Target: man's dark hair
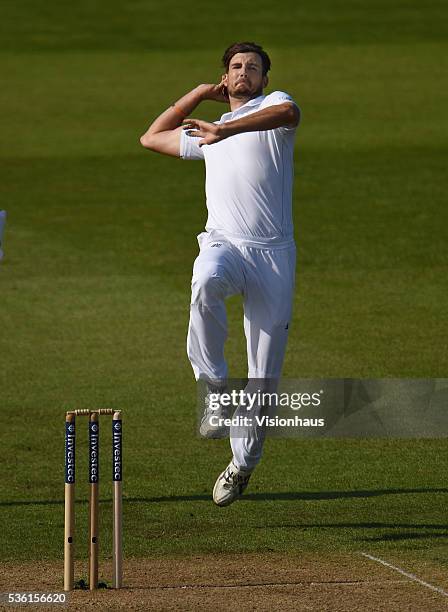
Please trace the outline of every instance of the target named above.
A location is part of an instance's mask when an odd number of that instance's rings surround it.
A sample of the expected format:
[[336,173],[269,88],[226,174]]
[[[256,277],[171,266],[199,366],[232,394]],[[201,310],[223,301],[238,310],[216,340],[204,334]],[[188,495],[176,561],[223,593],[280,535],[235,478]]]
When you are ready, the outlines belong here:
[[227,48],[223,56],[222,61],[227,73],[228,72],[231,59],[235,54],[240,53],[255,52],[261,57],[262,63],[262,70],[263,76],[267,74],[271,66],[271,62],[267,53],[263,50],[261,46],[251,42],[237,42],[239,43],[234,43]]

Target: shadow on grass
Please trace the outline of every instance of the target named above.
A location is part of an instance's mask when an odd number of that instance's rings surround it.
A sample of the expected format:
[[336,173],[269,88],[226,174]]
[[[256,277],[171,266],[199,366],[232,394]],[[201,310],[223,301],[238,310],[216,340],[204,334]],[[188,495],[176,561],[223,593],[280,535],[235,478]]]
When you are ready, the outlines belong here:
[[[448,525],[443,528],[447,531],[444,533],[420,533],[416,532],[406,533],[402,533],[384,534],[380,536],[373,536],[357,538],[357,541],[369,543],[389,542],[422,539],[448,538]],[[442,526],[430,525],[414,525],[415,528],[425,528],[437,529],[442,528]],[[395,528],[406,528],[409,526],[403,525],[396,525]]]
[[[377,535],[358,537],[353,538],[356,542],[373,543],[401,541],[423,539],[427,539],[448,538],[448,524],[408,523],[390,523],[374,522],[346,523],[342,522],[340,523],[320,523],[308,524],[304,523],[290,524],[279,524],[275,525],[269,524],[255,527],[255,529],[274,529],[287,530],[295,529],[299,530],[314,529],[340,529],[385,530],[395,530],[395,533],[384,533]],[[440,530],[438,533],[426,532],[420,530]],[[401,530],[419,530],[407,532]]]
[[[273,529],[310,529],[314,528],[325,529],[391,529],[433,529],[446,530],[447,534],[435,534],[439,537],[444,537],[448,536],[448,524],[409,523],[394,523],[372,522],[361,522],[357,523],[351,522],[349,523],[341,522],[339,523],[314,523],[310,524],[306,523],[288,524],[272,525],[268,524],[257,526],[254,529],[264,529],[268,528]],[[402,536],[390,534],[390,538],[385,536],[384,539],[397,539]],[[373,538],[364,538],[365,539],[371,541],[383,539],[383,537]],[[419,537],[427,537],[420,534]],[[413,535],[411,534],[404,534],[403,537],[406,535]]]
[[[249,493],[243,496],[239,502],[250,501],[311,501],[377,497],[385,495],[420,494],[448,493],[448,488],[391,488],[384,489],[343,491],[295,492]],[[123,497],[124,504],[143,503],[160,503],[190,501],[210,501],[210,493],[204,494],[178,495],[150,497]],[[26,500],[6,501],[0,502],[0,507],[28,506],[37,505],[60,505],[64,504],[64,499],[58,500]],[[76,500],[75,504],[88,504],[88,499]],[[112,499],[101,499],[99,503],[111,503]]]

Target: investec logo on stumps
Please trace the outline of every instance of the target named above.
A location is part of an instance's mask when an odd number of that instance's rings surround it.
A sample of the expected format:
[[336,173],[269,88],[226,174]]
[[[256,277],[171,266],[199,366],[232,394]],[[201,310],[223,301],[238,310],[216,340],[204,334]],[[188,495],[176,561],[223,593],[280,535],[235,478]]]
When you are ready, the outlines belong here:
[[122,481],[122,420],[113,420],[112,424],[113,430],[113,481]]
[[89,425],[89,483],[97,483],[99,479],[99,424],[96,422],[90,422]]
[[75,424],[73,423],[66,422],[65,441],[65,482],[72,485],[75,481]]

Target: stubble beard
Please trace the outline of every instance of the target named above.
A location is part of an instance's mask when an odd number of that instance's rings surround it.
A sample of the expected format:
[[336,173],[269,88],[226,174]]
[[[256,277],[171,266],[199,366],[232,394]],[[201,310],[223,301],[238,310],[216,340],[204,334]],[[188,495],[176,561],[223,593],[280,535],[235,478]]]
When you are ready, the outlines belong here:
[[247,85],[243,88],[237,88],[236,85],[230,93],[229,91],[230,96],[236,99],[243,100],[247,101],[262,95],[263,91],[263,87],[260,85],[258,89],[254,91],[250,91],[249,87]]

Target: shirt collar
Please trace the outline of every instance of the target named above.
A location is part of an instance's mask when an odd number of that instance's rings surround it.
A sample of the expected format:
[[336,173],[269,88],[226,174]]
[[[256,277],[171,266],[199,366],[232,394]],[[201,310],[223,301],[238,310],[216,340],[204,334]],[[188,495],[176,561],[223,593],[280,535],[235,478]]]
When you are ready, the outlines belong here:
[[237,109],[235,110],[239,110],[247,106],[253,106],[259,104],[265,96],[263,94],[255,98],[251,99],[243,105]]
[[222,115],[221,119],[226,119],[237,113],[243,109],[245,109],[248,107],[259,105],[261,102],[266,96],[263,94],[255,98],[248,100],[245,104],[238,108],[233,111],[231,111]]

